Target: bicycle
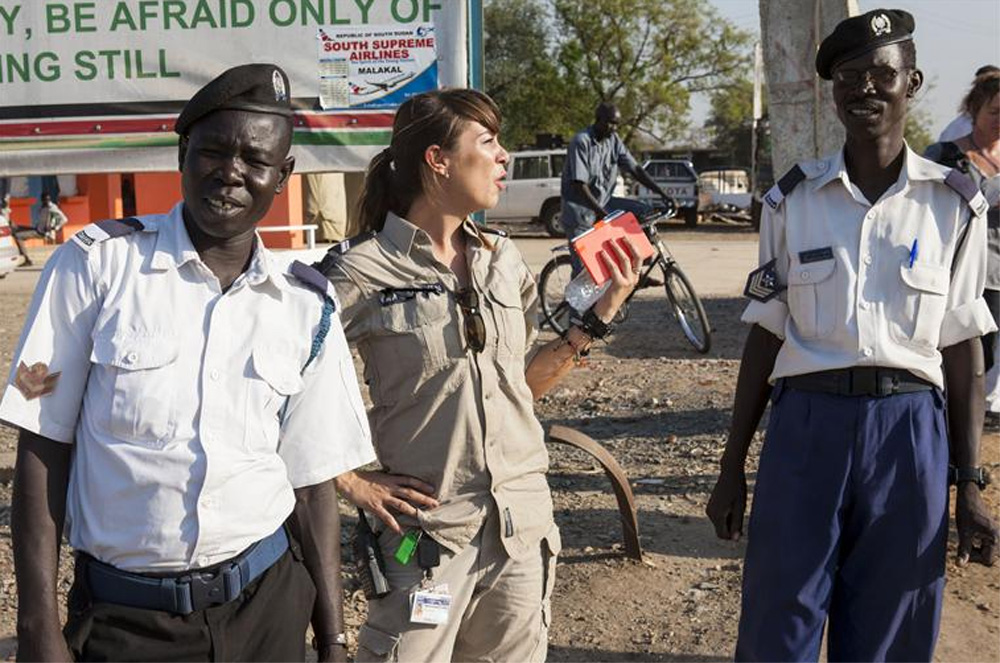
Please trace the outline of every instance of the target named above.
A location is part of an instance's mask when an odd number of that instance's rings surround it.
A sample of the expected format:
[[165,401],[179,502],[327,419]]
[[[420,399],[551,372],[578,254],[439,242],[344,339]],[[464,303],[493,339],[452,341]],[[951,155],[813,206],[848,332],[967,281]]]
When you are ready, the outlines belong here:
[[[660,267],[671,312],[686,338],[699,353],[707,353],[711,346],[711,328],[703,306],[689,280],[659,236],[655,224],[673,215],[674,207],[652,209],[641,217],[640,224],[655,250],[655,254],[642,268],[638,285],[628,297],[620,310],[616,319],[619,323],[627,319],[629,302],[641,290],[661,285],[649,278],[654,269]],[[565,299],[566,287],[572,279],[572,272],[570,250],[566,244],[551,249],[556,255],[543,268],[539,276],[538,286],[543,322],[560,335],[569,326],[570,308]]]

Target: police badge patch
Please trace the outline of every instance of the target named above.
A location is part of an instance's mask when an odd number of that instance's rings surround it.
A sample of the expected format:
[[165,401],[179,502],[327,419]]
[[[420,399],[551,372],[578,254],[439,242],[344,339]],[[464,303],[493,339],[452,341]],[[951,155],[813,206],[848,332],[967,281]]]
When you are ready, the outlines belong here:
[[281,72],[276,69],[272,74],[272,83],[274,91],[275,101],[279,102],[287,100],[287,92]]
[[773,298],[786,288],[779,283],[776,268],[776,259],[773,259],[750,273],[744,291],[744,296],[759,302],[766,302]]
[[888,16],[884,12],[871,17],[870,26],[873,35],[877,37],[882,35],[891,33],[891,22]]

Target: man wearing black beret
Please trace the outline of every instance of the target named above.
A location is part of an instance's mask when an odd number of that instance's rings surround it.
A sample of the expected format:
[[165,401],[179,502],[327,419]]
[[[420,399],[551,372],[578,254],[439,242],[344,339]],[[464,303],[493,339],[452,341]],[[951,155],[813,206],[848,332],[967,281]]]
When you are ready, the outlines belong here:
[[833,81],[833,97],[847,136],[843,149],[827,158],[800,162],[767,193],[760,239],[760,267],[750,274],[745,293],[751,300],[742,318],[752,324],[741,364],[729,437],[707,511],[721,539],[741,537],[747,494],[745,461],[754,432],[770,398],[772,408],[756,482],[745,567],[736,660],[816,661],[826,626],[829,660],[878,661],[930,661],[940,620],[948,534],[949,483],[957,484],[958,562],[994,563],[998,530],[979,494],[988,482],[978,460],[983,416],[983,358],[979,337],[995,328],[982,294],[985,275],[985,200],[967,177],[916,155],[903,140],[907,106],[923,83],[912,39],[914,20],[906,11],[881,9],[842,21],[820,46],[815,65],[820,78]]
[[[304,660],[306,628],[312,623],[320,660],[346,660],[340,581],[339,520],[334,477],[374,459],[366,418],[331,286],[322,275],[299,262],[283,268],[262,245],[255,228],[291,175],[292,114],[288,78],[276,65],[254,64],[229,69],[194,95],[177,120],[183,199],[167,214],[92,223],[54,253],[40,278],[0,407],[0,419],[21,428],[11,517],[18,592],[18,655],[20,660],[237,661]],[[56,592],[59,547],[64,521],[76,561],[66,626],[60,634]]]

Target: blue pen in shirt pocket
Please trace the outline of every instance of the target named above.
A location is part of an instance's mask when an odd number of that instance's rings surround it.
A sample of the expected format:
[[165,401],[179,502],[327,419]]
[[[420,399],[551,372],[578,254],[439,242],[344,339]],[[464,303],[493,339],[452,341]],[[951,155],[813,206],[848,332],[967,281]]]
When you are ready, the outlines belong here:
[[908,263],[910,268],[912,268],[917,258],[918,254],[918,240],[914,239],[909,252],[909,259]]

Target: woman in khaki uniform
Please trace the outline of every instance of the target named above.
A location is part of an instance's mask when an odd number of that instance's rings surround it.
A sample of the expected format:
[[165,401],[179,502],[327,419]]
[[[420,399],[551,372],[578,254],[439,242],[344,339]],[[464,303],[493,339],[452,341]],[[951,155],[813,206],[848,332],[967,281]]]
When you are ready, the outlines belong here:
[[[331,251],[320,266],[338,291],[347,338],[361,353],[373,403],[370,420],[382,472],[352,472],[337,478],[341,493],[376,517],[391,593],[369,603],[369,616],[359,635],[358,660],[461,661],[489,660],[542,661],[546,656],[550,598],[559,543],[546,476],[548,461],[543,432],[531,404],[569,371],[594,338],[608,334],[607,324],[637,282],[638,259],[616,246],[614,260],[605,254],[614,282],[581,324],[526,358],[537,335],[537,284],[516,247],[504,234],[478,226],[467,217],[473,212],[497,205],[509,155],[498,142],[499,110],[487,96],[472,90],[446,90],[419,95],[403,103],[396,115],[391,143],[370,165],[361,204],[362,225],[368,232]],[[407,553],[416,539],[418,552]]]

